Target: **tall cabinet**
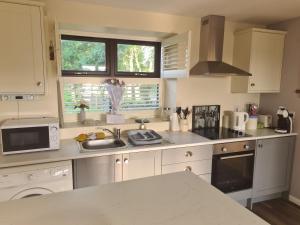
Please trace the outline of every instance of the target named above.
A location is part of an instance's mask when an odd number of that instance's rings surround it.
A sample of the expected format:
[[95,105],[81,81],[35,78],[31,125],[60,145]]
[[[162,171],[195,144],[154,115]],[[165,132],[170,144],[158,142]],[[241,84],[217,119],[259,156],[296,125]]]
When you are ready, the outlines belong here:
[[11,3],[7,2],[0,2],[0,31],[1,29],[0,42],[0,94],[45,94],[45,80],[46,68],[44,42],[43,13],[43,9],[42,4],[31,2],[33,1],[24,1],[24,4]]
[[287,32],[274,30],[253,28],[250,29],[243,30],[235,33],[234,53],[233,60],[233,65],[234,65],[249,72],[253,75],[249,77],[242,77],[240,76],[232,77],[231,90],[234,93],[273,93],[280,92],[280,87],[282,66],[285,35]]

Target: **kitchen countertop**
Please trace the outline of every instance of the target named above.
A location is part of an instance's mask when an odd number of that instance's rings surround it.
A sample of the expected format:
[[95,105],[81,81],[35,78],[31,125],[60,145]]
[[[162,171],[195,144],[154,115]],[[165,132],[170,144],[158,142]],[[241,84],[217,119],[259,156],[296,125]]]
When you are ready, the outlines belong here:
[[[296,136],[298,133],[280,134],[276,133],[270,129],[261,129],[253,131],[248,130],[246,133],[252,135],[251,137],[236,138],[230,139],[210,140],[193,133],[189,132],[159,132],[163,137],[167,141],[162,144],[149,146],[133,146],[129,144],[125,147],[121,148],[101,150],[88,152],[83,153],[79,151],[79,146],[75,140],[69,139],[61,140],[61,147],[59,150],[30,153],[22,154],[8,155],[4,155],[0,154],[0,168],[34,164],[67,160],[101,156],[107,155],[129,153],[145,151],[149,151],[167,149],[183,147],[187,147],[205,145],[231,142],[235,141],[254,140],[272,138],[276,138],[290,136]],[[126,142],[127,138],[121,138]]]
[[101,224],[106,225],[154,225],[221,225],[265,225],[269,224],[260,218],[193,174],[188,172],[180,172],[171,174],[140,179],[111,184],[80,189],[74,191],[64,192],[30,198],[11,201],[0,203],[0,224],[27,225],[51,225],[55,224],[60,225],[97,225]]

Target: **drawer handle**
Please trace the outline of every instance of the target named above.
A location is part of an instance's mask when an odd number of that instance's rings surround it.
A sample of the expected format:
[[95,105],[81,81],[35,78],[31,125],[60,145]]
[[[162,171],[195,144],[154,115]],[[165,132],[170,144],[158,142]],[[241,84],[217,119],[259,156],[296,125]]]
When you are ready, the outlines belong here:
[[184,171],[191,172],[192,171],[192,167],[191,166],[187,166]]
[[192,157],[193,153],[191,151],[187,151],[185,154],[186,157]]

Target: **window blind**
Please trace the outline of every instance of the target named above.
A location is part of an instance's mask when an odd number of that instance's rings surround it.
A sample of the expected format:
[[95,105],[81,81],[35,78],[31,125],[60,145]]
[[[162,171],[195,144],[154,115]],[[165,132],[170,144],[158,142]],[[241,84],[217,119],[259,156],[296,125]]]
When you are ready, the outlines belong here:
[[[80,109],[74,109],[74,105],[75,105],[82,100],[86,101],[90,107],[87,111],[92,112],[110,112],[110,98],[106,89],[105,84],[79,84],[65,83],[64,86],[64,111],[67,113],[77,113]],[[155,109],[159,108],[159,84],[127,84],[125,88],[120,110],[122,111],[133,110],[144,110]]]

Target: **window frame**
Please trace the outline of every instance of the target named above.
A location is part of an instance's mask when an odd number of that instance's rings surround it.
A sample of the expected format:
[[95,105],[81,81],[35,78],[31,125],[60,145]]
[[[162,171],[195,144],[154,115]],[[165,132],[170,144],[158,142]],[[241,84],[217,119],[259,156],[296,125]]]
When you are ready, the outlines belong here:
[[[161,42],[145,41],[134,40],[105,38],[77,35],[61,34],[60,41],[65,40],[88,41],[105,43],[106,65],[106,71],[94,71],[72,70],[63,70],[61,65],[60,69],[62,77],[102,77],[135,78],[161,78]],[[153,46],[155,54],[154,63],[154,72],[148,73],[150,72],[117,72],[118,66],[117,45],[119,44],[130,44],[148,46]],[[61,51],[61,61],[62,63],[62,48]]]
[[[113,39],[113,67],[114,75],[117,77],[132,77],[153,78],[160,78],[161,64],[161,42],[144,41],[116,39]],[[154,72],[118,72],[118,55],[117,48],[118,44],[129,44],[134,45],[149,46],[153,46],[154,48],[154,52],[155,56],[154,61]]]
[[[105,43],[105,49],[106,67],[106,71],[94,71],[74,70],[63,70],[62,65],[61,68],[60,67],[62,76],[66,76],[83,77],[89,77],[108,76],[111,72],[111,68],[110,63],[111,65],[110,54],[110,39],[94,37],[90,37],[77,35],[72,35],[62,34],[61,37],[60,41],[65,40],[83,41],[94,42]],[[62,54],[61,55],[61,63],[62,61]],[[62,48],[61,51],[62,52]]]

